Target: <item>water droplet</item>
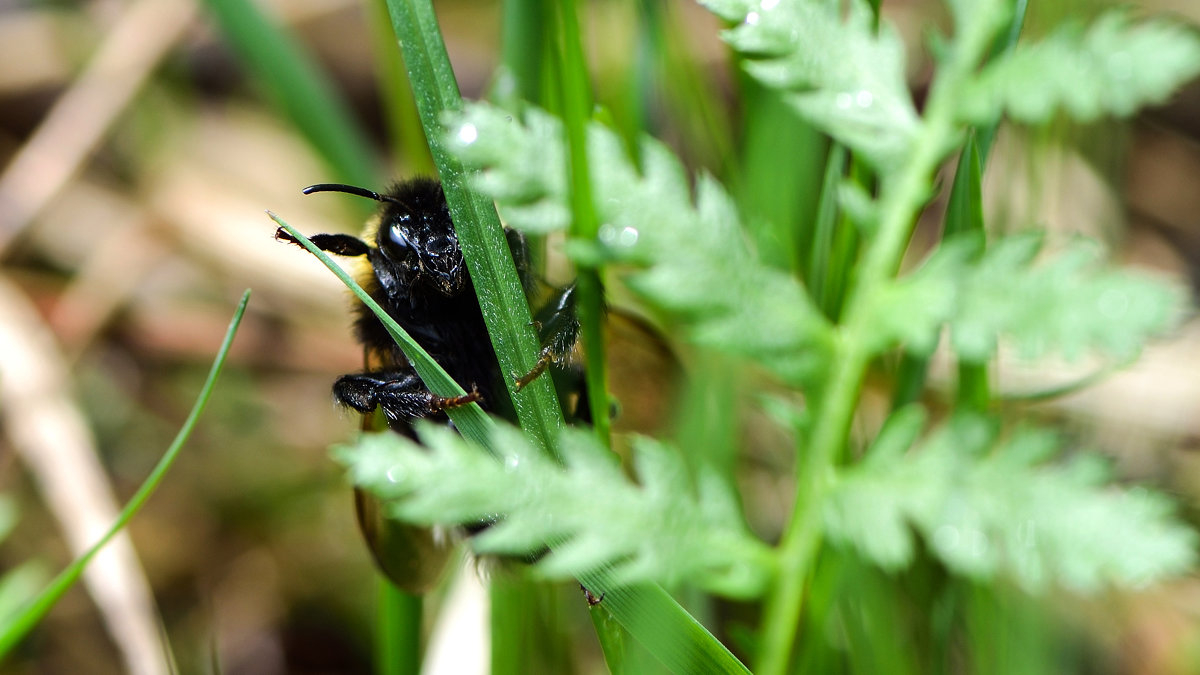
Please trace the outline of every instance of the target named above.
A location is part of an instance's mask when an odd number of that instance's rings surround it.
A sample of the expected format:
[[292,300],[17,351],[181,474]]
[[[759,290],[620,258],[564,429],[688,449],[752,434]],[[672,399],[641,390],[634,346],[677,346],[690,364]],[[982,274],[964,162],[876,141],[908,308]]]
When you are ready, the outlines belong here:
[[516,455],[507,455],[504,460],[504,464],[505,470],[511,472],[517,470],[520,465],[520,458]]
[[757,12],[751,12],[747,14],[744,22],[749,25],[757,25],[759,21],[760,17]]
[[461,126],[458,132],[457,137],[458,141],[464,145],[469,145],[475,142],[478,137],[478,131],[475,125],[471,123],[466,123]]
[[395,465],[386,472],[386,475],[390,483],[399,483],[404,480],[406,473],[403,466],[399,465]]
[[836,105],[839,109],[849,109],[853,104],[853,97],[848,93],[843,92],[837,94],[835,101]]
[[639,231],[635,228],[628,226],[619,227],[611,224],[605,224],[600,228],[599,235],[600,240],[608,246],[629,248],[633,246],[638,242],[640,235]]
[[860,90],[855,96],[855,103],[861,108],[865,108],[870,107],[873,103],[873,95],[870,91],[864,90]]
[[639,233],[637,229],[630,227],[623,227],[620,232],[617,238],[617,244],[624,247],[630,247],[636,244],[639,238]]

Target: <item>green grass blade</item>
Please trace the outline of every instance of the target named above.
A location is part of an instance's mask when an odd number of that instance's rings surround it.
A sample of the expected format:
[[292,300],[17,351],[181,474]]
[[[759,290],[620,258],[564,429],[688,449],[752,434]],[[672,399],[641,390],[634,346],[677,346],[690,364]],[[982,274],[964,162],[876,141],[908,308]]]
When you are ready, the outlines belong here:
[[377,157],[329,79],[287,31],[264,15],[257,4],[248,0],[204,0],[205,4],[227,41],[247,67],[253,72],[255,81],[265,88],[271,100],[296,126],[334,171],[336,180],[359,185],[374,185],[377,181]]
[[511,78],[511,89],[499,93],[500,100],[514,99],[543,105],[542,82],[545,48],[544,27],[548,3],[544,0],[505,0],[502,4],[501,53],[500,58],[504,72],[502,76]]
[[748,76],[742,76],[741,86],[744,114],[740,180],[733,184],[741,211],[747,214],[746,223],[764,261],[808,278],[807,271],[814,256],[815,221],[824,195],[836,196],[836,192],[822,191],[822,167],[828,167],[829,141],[800,117],[777,90],[770,89]]
[[[459,239],[502,372],[517,375],[531,371],[536,361],[539,347],[526,300],[493,202],[468,190],[466,170],[460,162],[444,149],[442,121],[445,112],[462,110],[462,102],[431,3],[427,0],[388,0],[389,10],[401,47],[423,127],[440,177]],[[512,378],[505,378],[521,425],[534,441],[549,452],[556,431],[563,425],[561,410],[549,378],[539,378],[518,393]]]
[[[603,600],[591,612],[607,611],[624,629],[672,672],[683,674],[750,674],[749,670],[702,625],[658,585],[638,585],[614,589],[603,593]],[[587,576],[580,581],[598,597],[607,584],[602,574]]]
[[376,651],[375,673],[379,675],[402,675],[419,672],[421,656],[421,635],[423,600],[420,596],[405,593],[397,588],[383,576],[377,574],[377,619],[375,623],[378,635],[375,641]]
[[[403,330],[353,278],[308,239],[273,213],[268,212],[269,216],[282,228],[316,257],[346,285],[348,289],[376,315],[410,361],[425,384],[433,394],[447,398],[461,396],[466,393],[424,349]],[[446,412],[462,435],[486,447],[493,422],[476,403],[464,406],[449,408]]]
[[811,256],[808,262],[806,283],[815,302],[829,317],[831,309],[830,288],[833,282],[830,278],[834,248],[835,230],[842,219],[838,217],[837,196],[839,186],[844,176],[848,155],[846,148],[836,143],[829,152],[819,199],[810,252]]
[[[570,236],[575,240],[594,241],[600,228],[593,200],[587,153],[587,125],[592,104],[588,74],[576,10],[576,0],[565,0],[557,5],[562,49],[559,73],[563,100],[563,124],[568,152],[571,215]],[[601,269],[593,267],[579,267],[577,271],[578,311],[583,345],[587,360],[585,371],[586,387],[595,434],[606,447],[610,445],[610,421],[603,323],[604,313],[602,294]]]
[[[616,622],[611,613],[594,607],[589,607],[589,614],[601,648],[605,663],[611,675],[626,675],[628,655],[626,641],[628,634],[620,624]],[[602,603],[602,598],[596,598]]]
[[[994,58],[999,55],[1012,51],[1015,47],[1023,27],[1028,5],[1028,0],[1015,0],[1013,17],[1007,30],[1000,35],[992,50],[991,57]],[[985,166],[999,125],[999,120],[987,126],[976,128],[976,135],[981,166]]]
[[67,567],[31,602],[0,627],[0,658],[6,656],[21,639],[36,626],[45,615],[79,578],[88,564],[96,555],[141,509],[161,483],[166,473],[174,463],[205,408],[225,362],[226,357],[246,308],[251,293],[248,289],[243,295],[196,402],[172,443],[146,479],[120,513],[111,528],[90,548]]
[[[985,235],[982,200],[982,176],[981,159],[975,136],[971,134],[960,156],[945,215],[943,238],[960,240],[965,237],[972,238],[972,246],[976,254],[981,254],[985,247]],[[964,361],[959,361],[958,368],[957,404],[965,409],[980,411],[985,410],[991,398],[987,364]]]

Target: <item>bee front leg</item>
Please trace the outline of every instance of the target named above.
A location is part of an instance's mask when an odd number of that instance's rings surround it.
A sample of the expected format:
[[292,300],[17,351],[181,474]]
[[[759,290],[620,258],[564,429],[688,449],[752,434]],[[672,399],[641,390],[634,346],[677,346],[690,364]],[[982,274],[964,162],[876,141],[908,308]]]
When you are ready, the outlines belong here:
[[435,413],[481,401],[482,397],[473,386],[471,393],[456,397],[441,397],[429,391],[416,373],[410,370],[380,371],[343,375],[334,383],[333,394],[338,403],[349,407],[365,415],[374,411],[377,407],[382,410],[392,427],[406,428],[413,420],[427,417]]
[[[343,234],[316,234],[308,238],[320,250],[338,255],[349,257],[366,256],[372,248],[362,240],[352,236]],[[282,228],[278,228],[275,235],[276,240],[291,243],[301,247],[300,242]]]

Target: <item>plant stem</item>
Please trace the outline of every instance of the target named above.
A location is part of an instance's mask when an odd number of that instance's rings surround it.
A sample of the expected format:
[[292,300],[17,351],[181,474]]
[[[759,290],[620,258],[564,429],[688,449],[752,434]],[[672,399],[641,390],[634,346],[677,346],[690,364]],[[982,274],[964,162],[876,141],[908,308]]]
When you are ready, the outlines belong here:
[[981,18],[970,21],[956,41],[956,49],[933,84],[921,131],[904,166],[882,185],[880,226],[867,251],[854,286],[849,291],[844,322],[838,329],[828,387],[818,401],[816,421],[805,456],[798,463],[797,498],[779,549],[780,575],[764,609],[761,650],[757,672],[763,675],[787,674],[803,606],[805,586],[820,546],[822,507],[832,484],[835,465],[846,446],[864,375],[873,355],[867,337],[872,329],[874,299],[882,288],[895,276],[918,214],[928,195],[930,178],[961,130],[956,118],[956,95],[984,54],[997,21]]
[[[558,70],[560,77],[565,140],[568,148],[568,173],[570,177],[571,237],[588,241],[596,239],[599,227],[593,200],[587,153],[587,130],[592,100],[577,11],[576,0],[566,0],[557,4],[561,44],[562,66]],[[601,276],[598,268],[580,266],[577,270],[578,315],[586,358],[585,379],[594,433],[606,448],[610,445],[609,405],[603,325],[604,317]]]

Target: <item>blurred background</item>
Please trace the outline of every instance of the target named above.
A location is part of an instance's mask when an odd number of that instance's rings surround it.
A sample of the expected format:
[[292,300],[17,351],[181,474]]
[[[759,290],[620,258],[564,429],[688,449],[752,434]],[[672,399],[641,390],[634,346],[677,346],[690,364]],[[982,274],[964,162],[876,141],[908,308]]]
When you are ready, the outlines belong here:
[[[216,17],[231,3],[184,0],[0,0],[0,525],[0,567],[28,586],[55,572],[101,533],[158,459],[185,418],[243,290],[254,290],[248,313],[207,413],[163,486],[129,528],[132,545],[97,563],[93,586],[74,589],[1,669],[3,673],[164,673],[161,642],[168,644],[180,672],[269,673],[369,673],[375,576],[352,514],[351,495],[326,448],[354,434],[359,420],[334,408],[328,389],[335,376],[359,368],[362,354],[349,335],[348,296],[337,281],[306,254],[274,241],[268,208],[304,232],[354,232],[371,207],[347,197],[302,197],[300,188],[318,182],[353,179],[280,102],[271,73],[247,67]],[[1008,230],[1033,221],[1062,233],[1085,232],[1109,244],[1114,256],[1195,289],[1200,282],[1200,83],[1194,83],[1168,104],[1128,121],[1002,131],[984,183],[991,227]],[[598,103],[627,134],[643,131],[669,142],[691,166],[726,178],[742,197],[773,191],[800,213],[820,174],[796,177],[771,169],[770,140],[745,129],[748,83],[731,70],[712,15],[688,1],[597,0],[584,17]],[[1177,335],[1154,346],[1143,361],[1083,393],[1039,405],[1036,412],[1113,457],[1121,476],[1158,485],[1194,512],[1200,485],[1200,333],[1191,321]],[[377,189],[393,178],[429,171],[417,127],[396,128],[398,98],[378,83],[395,81],[374,0],[278,0],[256,4],[266,19],[285,28],[323,73],[363,138],[370,160],[357,168],[357,182]],[[1185,673],[1200,669],[1200,584],[1185,580],[1146,593],[1071,606],[1079,648],[1095,673]],[[437,10],[464,97],[505,95],[505,80],[496,76],[503,45],[499,1],[438,0]],[[920,102],[931,70],[925,37],[948,22],[936,1],[886,0],[882,8],[909,44],[909,81]],[[1000,368],[1000,387],[1016,393],[1044,390],[1088,372],[1088,364]],[[747,501],[751,522],[765,538],[777,534],[787,488],[773,484]],[[1027,35],[1071,12],[1088,17],[1106,4],[1071,0],[1031,4]],[[1137,13],[1168,12],[1200,25],[1200,5],[1190,0],[1137,2]],[[741,434],[777,484],[781,460],[748,423]],[[652,412],[644,427],[670,415],[659,401],[625,407]]]

